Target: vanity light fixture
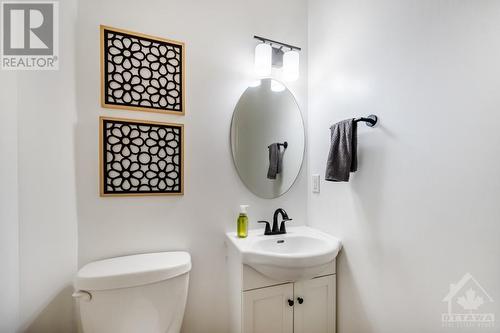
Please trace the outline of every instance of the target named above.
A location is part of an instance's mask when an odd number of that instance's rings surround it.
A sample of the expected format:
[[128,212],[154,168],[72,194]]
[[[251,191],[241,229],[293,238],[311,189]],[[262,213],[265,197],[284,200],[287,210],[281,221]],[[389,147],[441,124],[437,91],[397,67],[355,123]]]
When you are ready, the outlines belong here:
[[283,60],[283,70],[284,80],[288,82],[292,82],[297,80],[299,76],[299,55],[298,51],[292,50],[284,53]]
[[255,71],[258,77],[268,77],[271,75],[272,63],[272,48],[270,44],[261,43],[256,46],[255,51]]
[[299,52],[302,48],[295,46],[258,36],[254,36],[254,38],[262,42],[255,47],[255,68],[256,74],[260,77],[270,77],[272,67],[278,68],[282,68],[285,81],[290,82],[297,80],[299,76]]

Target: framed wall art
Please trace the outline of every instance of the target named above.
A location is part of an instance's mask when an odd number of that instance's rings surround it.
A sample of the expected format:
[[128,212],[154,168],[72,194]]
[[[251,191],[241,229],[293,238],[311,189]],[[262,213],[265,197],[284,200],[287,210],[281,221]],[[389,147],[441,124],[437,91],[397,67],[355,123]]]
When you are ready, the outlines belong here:
[[101,25],[100,29],[101,37],[101,103],[103,107],[173,114],[185,115],[185,43]]
[[178,124],[135,120],[118,118],[100,117],[100,192],[101,196],[133,196],[156,195],[183,195],[184,139],[184,128],[182,124]]

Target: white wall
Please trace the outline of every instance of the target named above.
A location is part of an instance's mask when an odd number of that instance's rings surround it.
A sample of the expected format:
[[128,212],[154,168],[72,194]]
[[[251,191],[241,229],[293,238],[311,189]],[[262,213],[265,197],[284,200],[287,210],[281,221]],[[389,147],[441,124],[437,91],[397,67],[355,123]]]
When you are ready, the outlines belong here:
[[19,269],[20,331],[40,333],[38,332],[65,333],[72,332],[74,325],[71,292],[71,281],[77,267],[77,228],[74,143],[74,127],[76,119],[75,95],[74,46],[74,39],[76,16],[76,0],[60,2],[60,71],[29,71],[17,73],[17,83],[18,107],[17,112],[18,168],[19,242]]
[[[322,183],[321,194],[308,194],[308,219],[311,224],[340,237],[345,245],[338,266],[338,333],[440,332],[445,331],[475,332],[492,330],[475,328],[458,330],[441,328],[441,313],[446,312],[446,304],[441,302],[450,285],[469,271],[496,301],[500,300],[500,245],[498,241],[500,233],[500,150],[500,111],[500,1],[466,1],[428,0],[410,1],[388,0],[376,1],[310,0],[309,12],[309,174],[320,173],[323,179],[329,143],[329,125],[341,119],[375,113],[380,117],[381,125],[373,129],[361,125],[359,132],[359,170],[349,183]],[[498,301],[489,309],[500,315]]]
[[0,262],[2,266],[0,270],[0,285],[4,286],[0,300],[0,332],[14,332],[18,323],[19,293],[19,248],[18,225],[18,197],[17,124],[17,74],[13,72],[5,72],[0,75],[0,154],[1,158],[0,169],[0,211]]
[[[232,161],[229,140],[230,122],[234,106],[252,78],[253,50],[256,44],[252,37],[256,34],[302,46],[307,44],[307,3],[302,0],[253,1],[233,0],[204,1],[158,0],[145,2],[116,0],[90,0],[79,2],[77,45],[77,95],[78,115],[76,151],[77,166],[79,262],[80,266],[97,259],[142,252],[184,249],[191,253],[193,262],[188,301],[183,331],[188,333],[227,332],[228,324],[226,297],[224,231],[234,230],[239,204],[250,203],[251,227],[256,227],[256,219],[271,218],[273,210],[279,207],[285,208],[296,224],[304,224],[306,217],[306,181],[304,172],[290,192],[276,200],[259,199],[248,191],[238,177]],[[180,40],[186,42],[187,62],[187,109],[185,117],[132,111],[102,109],[99,103],[100,85],[99,62],[99,24]],[[98,193],[98,116],[110,116],[184,123],[186,132],[185,161],[185,195],[178,197],[159,197],[99,198]],[[301,54],[302,63],[301,74],[302,80],[291,86],[305,115],[307,103],[307,52]]]

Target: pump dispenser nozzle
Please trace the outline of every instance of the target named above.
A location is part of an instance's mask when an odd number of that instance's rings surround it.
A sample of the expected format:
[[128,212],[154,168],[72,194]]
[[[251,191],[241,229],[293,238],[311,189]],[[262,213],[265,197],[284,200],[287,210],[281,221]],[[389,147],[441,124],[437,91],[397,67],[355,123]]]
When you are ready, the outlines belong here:
[[240,205],[240,213],[243,214],[247,214],[247,208],[250,206],[248,205]]

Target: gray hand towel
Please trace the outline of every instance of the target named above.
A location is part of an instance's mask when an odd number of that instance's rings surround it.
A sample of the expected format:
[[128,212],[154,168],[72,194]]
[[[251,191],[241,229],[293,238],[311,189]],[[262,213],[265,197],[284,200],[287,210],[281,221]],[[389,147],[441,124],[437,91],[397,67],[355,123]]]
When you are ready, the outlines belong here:
[[357,170],[357,125],[354,119],[347,119],[335,124],[330,128],[331,132],[331,145],[327,162],[325,180],[339,182],[348,182],[350,173]]
[[279,147],[278,143],[274,143],[269,146],[268,145],[269,153],[269,166],[267,176],[268,179],[276,179],[277,174],[281,173],[282,169],[282,154],[280,150],[280,145]]

